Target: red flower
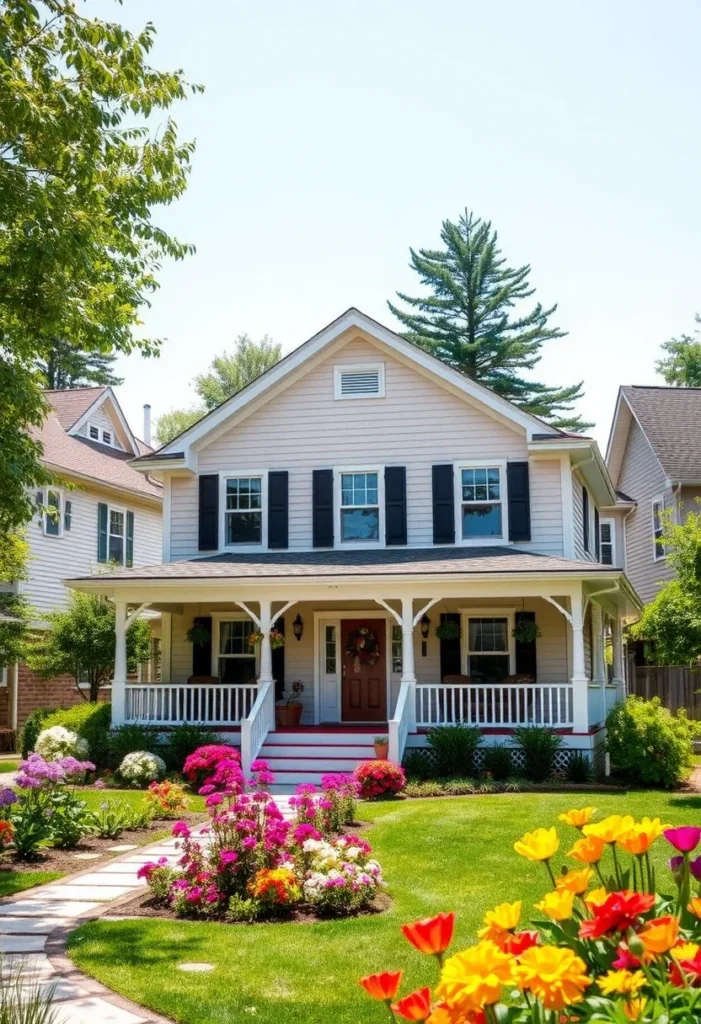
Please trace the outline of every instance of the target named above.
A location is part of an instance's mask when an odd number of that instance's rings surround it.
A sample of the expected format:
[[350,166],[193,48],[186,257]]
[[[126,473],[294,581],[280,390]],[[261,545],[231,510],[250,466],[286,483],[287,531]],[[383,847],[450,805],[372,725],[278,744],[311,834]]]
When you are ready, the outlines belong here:
[[435,917],[426,919],[410,924],[402,925],[401,930],[406,939],[419,951],[428,955],[441,956],[452,942],[454,930],[455,913],[439,913]]
[[395,972],[383,972],[369,975],[360,979],[360,983],[365,990],[373,999],[388,1002],[395,998],[402,978],[402,970]]
[[[701,987],[701,950],[698,950],[693,958],[674,960],[670,968],[670,979],[673,984],[678,987],[685,987],[685,978],[688,985],[695,988]],[[672,953],[674,956],[674,949]]]
[[593,919],[584,921],[580,927],[579,934],[581,938],[594,939],[617,931],[623,932],[639,923],[639,917],[650,910],[655,902],[655,895],[638,893],[626,890],[609,894],[605,902],[597,906],[592,906]]
[[503,951],[517,957],[523,953],[528,949],[538,944],[539,938],[539,933],[535,931],[528,931],[526,930],[512,934],[506,932],[503,939],[497,943]]
[[407,1020],[415,1022],[425,1022],[431,1013],[431,993],[429,987],[427,987],[417,990],[392,1005],[391,1009],[397,1014]]

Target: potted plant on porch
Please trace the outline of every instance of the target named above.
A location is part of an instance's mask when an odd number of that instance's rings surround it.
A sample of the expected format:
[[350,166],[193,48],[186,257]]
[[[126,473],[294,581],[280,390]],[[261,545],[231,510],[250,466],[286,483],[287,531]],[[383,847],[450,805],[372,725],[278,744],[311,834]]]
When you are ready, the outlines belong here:
[[285,701],[276,705],[276,724],[281,727],[288,726],[299,726],[303,707],[298,698],[304,690],[304,684],[299,680],[295,680],[291,685],[290,693]]
[[374,745],[375,757],[380,760],[387,760],[389,749],[389,736],[376,736],[374,739]]

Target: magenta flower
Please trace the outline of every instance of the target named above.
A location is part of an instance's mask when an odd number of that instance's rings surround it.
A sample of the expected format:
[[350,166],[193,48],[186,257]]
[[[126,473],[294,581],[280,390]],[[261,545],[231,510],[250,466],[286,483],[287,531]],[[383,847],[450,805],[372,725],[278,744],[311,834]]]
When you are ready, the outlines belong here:
[[690,863],[690,870],[692,875],[697,881],[701,881],[701,856],[698,857]]
[[174,823],[172,830],[172,834],[174,837],[185,838],[189,838],[190,834],[191,834],[190,829],[186,822],[182,821],[178,821]]
[[676,828],[669,829],[664,832],[665,837],[681,854],[688,854],[694,850],[701,840],[701,828],[693,826],[684,826]]

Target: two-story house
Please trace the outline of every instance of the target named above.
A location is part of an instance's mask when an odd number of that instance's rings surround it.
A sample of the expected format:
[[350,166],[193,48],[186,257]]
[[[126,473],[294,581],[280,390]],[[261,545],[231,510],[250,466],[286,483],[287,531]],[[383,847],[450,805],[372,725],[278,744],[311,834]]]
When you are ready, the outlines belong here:
[[681,522],[689,511],[698,511],[696,500],[701,494],[701,389],[652,386],[628,386],[620,388],[609,439],[606,460],[613,484],[620,492],[618,521],[624,521],[622,565],[642,600],[647,603],[654,598],[662,584],[672,578],[673,572],[667,563],[662,531],[663,511],[670,510],[675,522]]
[[[95,574],[116,564],[128,567],[159,562],[162,548],[162,484],[149,474],[136,471],[130,463],[136,457],[149,454],[153,448],[134,437],[110,386],[44,392],[51,409],[40,429],[34,432],[43,449],[42,462],[55,476],[57,483],[36,493],[37,514],[25,531],[30,550],[28,579],[16,584],[32,608],[35,626],[41,627],[48,612],[65,607],[68,594],[62,580],[70,574]],[[70,676],[47,681],[36,677],[24,663],[4,669],[0,691],[0,726],[16,730],[36,707],[66,707],[84,699]],[[154,622],[154,634],[159,625],[157,616]]]
[[[601,747],[606,710],[624,692],[621,623],[638,612],[639,601],[619,566],[601,563],[598,510],[618,501],[595,441],[548,426],[352,308],[162,449],[134,460],[133,466],[164,481],[164,563],[69,580],[78,589],[104,594],[116,601],[118,628],[113,714],[115,723],[140,722],[172,726],[187,720],[207,722],[241,743],[245,768],[258,755],[268,760],[282,783],[316,780],[324,770],[347,770],[372,753],[373,734],[389,734],[391,758],[400,760],[406,746],[425,744],[425,730],[440,723],[471,722],[483,729],[487,743],[504,742],[519,724],[541,724],[562,732],[566,750],[581,750],[593,757]],[[129,620],[146,607],[163,613],[163,683],[126,685],[124,632]],[[298,679],[304,685],[301,727],[275,729],[275,703]],[[613,676],[607,679],[603,637],[609,628],[613,639]],[[274,648],[270,630],[284,631],[285,646]]]

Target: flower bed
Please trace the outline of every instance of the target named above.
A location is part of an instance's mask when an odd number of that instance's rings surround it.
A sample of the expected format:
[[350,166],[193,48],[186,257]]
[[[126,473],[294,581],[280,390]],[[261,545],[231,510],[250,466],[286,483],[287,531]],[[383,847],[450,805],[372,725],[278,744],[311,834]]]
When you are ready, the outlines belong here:
[[[576,863],[555,865],[561,841],[555,827],[535,829],[514,844],[515,851],[527,860],[544,865],[551,888],[535,906],[540,918],[532,928],[521,928],[522,902],[503,903],[486,912],[477,944],[447,956],[453,938],[454,914],[444,913],[402,927],[403,935],[417,950],[435,958],[439,976],[434,992],[426,986],[400,997],[402,971],[383,971],[359,979],[370,997],[385,1004],[392,1019],[438,1024],[555,1024],[586,1022],[688,1024],[701,1018],[701,856],[693,857],[701,843],[701,827],[672,828],[658,818],[635,821],[632,816],[616,814],[596,822],[592,806],[561,813],[560,820],[576,832],[566,856]],[[675,852],[668,864],[671,872],[659,892],[649,850],[663,836]]]

